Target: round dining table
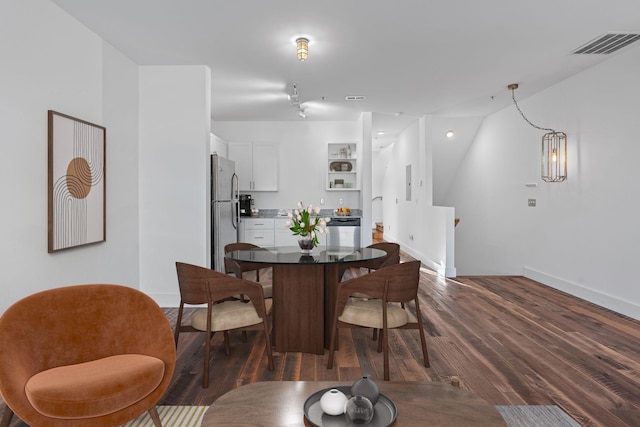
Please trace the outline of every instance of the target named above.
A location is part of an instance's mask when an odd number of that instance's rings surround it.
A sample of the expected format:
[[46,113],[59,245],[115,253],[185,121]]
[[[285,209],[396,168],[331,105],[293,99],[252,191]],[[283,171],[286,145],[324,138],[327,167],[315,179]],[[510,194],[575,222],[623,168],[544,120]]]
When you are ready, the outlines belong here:
[[316,247],[308,254],[302,254],[300,248],[291,246],[239,250],[228,252],[225,256],[238,262],[259,264],[272,267],[273,282],[272,309],[273,344],[277,352],[300,352],[323,354],[325,348],[330,348],[331,325],[338,283],[341,279],[340,272],[350,264],[377,259],[386,256],[386,251],[373,248],[359,248],[345,247],[321,249]]
[[[234,426],[280,426],[297,427],[322,425],[306,418],[305,405],[308,398],[326,389],[340,387],[349,387],[353,382],[325,381],[268,381],[248,384],[230,391],[219,398],[206,410],[201,427]],[[384,422],[391,420],[372,420],[372,425],[448,427],[495,427],[506,426],[506,423],[495,407],[469,391],[445,383],[423,382],[391,382],[381,381],[376,383],[381,393],[395,404],[396,416],[392,423]],[[349,425],[343,416],[334,416],[324,424],[337,427]]]

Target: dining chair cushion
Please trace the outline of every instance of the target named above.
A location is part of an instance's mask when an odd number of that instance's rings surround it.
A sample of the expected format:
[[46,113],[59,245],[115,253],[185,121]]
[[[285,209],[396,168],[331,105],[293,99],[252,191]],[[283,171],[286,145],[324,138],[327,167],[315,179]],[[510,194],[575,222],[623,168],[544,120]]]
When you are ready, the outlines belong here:
[[[376,299],[371,300],[352,300],[346,303],[345,307],[342,313],[338,318],[340,321],[360,326],[383,329],[383,321],[382,300]],[[388,328],[396,328],[404,325],[409,322],[407,311],[396,304],[387,303],[387,318]]]
[[32,376],[25,385],[25,392],[29,401],[36,410],[47,417],[62,419],[76,419],[97,417],[112,413],[128,407],[144,398],[157,388],[165,375],[165,363],[156,357],[139,354],[120,354],[82,363],[61,366],[40,372]]
[[354,292],[354,293],[350,295],[355,298],[364,298],[369,299],[372,297],[368,295],[363,293],[358,292]]
[[[221,331],[234,329],[262,323],[262,319],[258,315],[252,303],[244,303],[240,301],[226,301],[212,306],[211,321],[211,331]],[[191,327],[205,332],[207,328],[207,308],[199,308],[191,317]]]
[[259,282],[263,289],[265,299],[266,298],[272,298],[273,293],[272,289],[273,287],[271,282]]

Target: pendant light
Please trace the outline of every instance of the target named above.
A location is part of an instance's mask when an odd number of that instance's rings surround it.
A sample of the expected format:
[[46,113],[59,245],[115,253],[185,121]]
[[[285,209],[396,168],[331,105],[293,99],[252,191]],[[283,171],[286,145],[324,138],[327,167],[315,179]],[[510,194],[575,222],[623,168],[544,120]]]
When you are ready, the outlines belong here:
[[519,113],[526,122],[533,127],[539,130],[548,131],[542,138],[541,179],[546,182],[561,182],[566,180],[567,176],[567,135],[563,132],[557,132],[553,129],[540,127],[534,124],[526,118],[517,103],[514,91],[518,88],[518,84],[508,84],[508,89],[512,91],[512,99]]

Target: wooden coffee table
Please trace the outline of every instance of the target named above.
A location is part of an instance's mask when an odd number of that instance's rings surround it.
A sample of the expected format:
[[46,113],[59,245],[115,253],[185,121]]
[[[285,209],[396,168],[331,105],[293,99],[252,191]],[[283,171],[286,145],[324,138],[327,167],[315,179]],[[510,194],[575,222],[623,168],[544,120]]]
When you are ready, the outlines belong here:
[[[304,404],[307,398],[315,392],[327,388],[342,386],[350,386],[353,382],[319,381],[272,381],[254,383],[242,386],[227,393],[214,402],[203,416],[202,427],[226,426],[273,426],[302,427],[307,426],[304,417]],[[452,427],[462,426],[469,427],[485,427],[506,426],[504,419],[493,406],[468,391],[443,383],[421,382],[381,382],[376,382],[381,392],[396,404],[398,414],[394,426],[412,426],[427,425],[431,427],[443,426]]]

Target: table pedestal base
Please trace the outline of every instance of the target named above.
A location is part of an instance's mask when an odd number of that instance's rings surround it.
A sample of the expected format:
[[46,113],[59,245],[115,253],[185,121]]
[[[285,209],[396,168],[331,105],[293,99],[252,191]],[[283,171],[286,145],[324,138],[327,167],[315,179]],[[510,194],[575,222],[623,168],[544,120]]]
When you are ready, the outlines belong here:
[[279,352],[302,352],[318,354],[324,354],[324,337],[325,333],[324,320],[324,307],[325,289],[324,266],[320,264],[299,265],[275,264],[273,268],[273,306],[272,310],[274,334],[274,342],[275,350]]

